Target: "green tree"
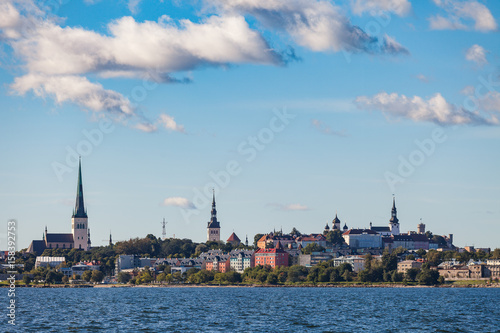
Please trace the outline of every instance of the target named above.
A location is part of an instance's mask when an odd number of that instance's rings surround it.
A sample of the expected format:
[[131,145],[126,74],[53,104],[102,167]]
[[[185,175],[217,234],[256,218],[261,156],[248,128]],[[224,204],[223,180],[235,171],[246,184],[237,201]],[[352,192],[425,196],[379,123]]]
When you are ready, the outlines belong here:
[[269,273],[266,279],[266,283],[269,284],[273,285],[277,284],[278,280],[278,276],[274,273],[270,273],[270,275]]
[[31,278],[28,274],[24,274],[23,277],[23,282],[25,285],[29,285],[32,279]]
[[102,281],[104,277],[104,274],[99,270],[93,270],[91,274],[91,281],[97,283]]
[[86,282],[90,282],[92,274],[92,271],[91,270],[87,270],[82,273],[82,279],[86,281]]
[[50,270],[47,274],[45,278],[45,282],[50,285],[56,282],[56,273],[54,271]]
[[292,230],[290,233],[291,237],[292,236],[298,237],[302,235],[294,226]]
[[231,283],[238,283],[242,282],[242,278],[240,273],[234,271],[230,271],[225,273],[225,280]]
[[302,249],[302,254],[310,254],[313,252],[321,252],[325,250],[325,248],[321,246],[316,243],[309,243],[307,246]]
[[260,238],[263,238],[261,237],[265,235],[263,234],[259,233],[255,235],[254,238],[254,247],[257,248],[257,244]]
[[70,281],[69,280],[68,276],[63,276],[62,278],[62,282],[66,284]]
[[330,230],[326,235],[326,239],[329,244],[336,245],[342,245],[346,242],[345,241],[342,235],[342,231],[338,230]]
[[440,273],[436,270],[430,269],[422,269],[418,275],[416,277],[417,282],[422,285],[434,285],[438,284],[439,274]]
[[117,277],[117,281],[120,283],[128,283],[131,279],[131,278],[130,274],[124,272],[120,272]]
[[397,255],[394,253],[384,252],[383,256],[382,257],[382,268],[387,272],[392,271],[397,269]]
[[415,281],[416,278],[420,271],[420,269],[416,268],[411,268],[407,270],[406,274],[406,278],[410,281]]

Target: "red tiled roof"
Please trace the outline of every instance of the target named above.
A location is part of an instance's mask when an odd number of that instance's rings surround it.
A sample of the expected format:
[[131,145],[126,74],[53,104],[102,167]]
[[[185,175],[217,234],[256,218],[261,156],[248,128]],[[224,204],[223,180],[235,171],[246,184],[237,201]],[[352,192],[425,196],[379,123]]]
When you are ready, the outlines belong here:
[[240,240],[237,235],[233,232],[227,240],[227,242],[231,242],[235,241],[240,242]]
[[260,249],[255,252],[256,256],[257,254],[268,253],[285,253],[285,251],[279,248],[267,248],[265,249]]

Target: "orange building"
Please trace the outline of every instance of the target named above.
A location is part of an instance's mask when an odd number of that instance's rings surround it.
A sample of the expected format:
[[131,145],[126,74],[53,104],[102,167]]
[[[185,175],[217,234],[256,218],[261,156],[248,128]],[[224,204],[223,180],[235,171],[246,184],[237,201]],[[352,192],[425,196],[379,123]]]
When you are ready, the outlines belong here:
[[279,242],[275,248],[261,248],[255,252],[255,266],[259,265],[264,266],[268,265],[273,268],[281,266],[288,266],[288,257],[289,257],[288,253],[283,250]]
[[217,271],[223,273],[224,273],[230,270],[230,256],[228,255],[225,255],[221,256],[211,256],[206,259],[205,264],[205,269],[209,271]]

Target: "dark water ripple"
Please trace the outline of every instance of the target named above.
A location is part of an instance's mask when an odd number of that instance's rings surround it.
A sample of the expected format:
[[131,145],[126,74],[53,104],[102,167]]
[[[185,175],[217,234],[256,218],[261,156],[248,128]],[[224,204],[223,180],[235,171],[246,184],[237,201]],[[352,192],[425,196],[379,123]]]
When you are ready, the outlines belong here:
[[[17,288],[17,318],[15,331],[3,319],[0,331],[11,332],[244,332],[474,332],[500,332],[500,289],[387,288],[105,288],[83,289],[49,289]],[[7,304],[7,291],[0,290],[0,304]]]

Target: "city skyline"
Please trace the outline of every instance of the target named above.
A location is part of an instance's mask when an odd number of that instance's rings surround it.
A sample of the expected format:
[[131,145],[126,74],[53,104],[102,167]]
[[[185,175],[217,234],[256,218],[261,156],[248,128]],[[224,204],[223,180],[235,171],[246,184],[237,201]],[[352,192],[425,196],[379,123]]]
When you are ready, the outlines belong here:
[[161,237],[163,217],[167,222],[167,236],[205,242],[214,188],[223,241],[234,231],[241,239],[280,228],[287,233],[294,227],[304,233],[320,232],[336,215],[351,228],[388,224],[394,194],[402,232],[416,229],[420,219],[434,234],[454,234],[455,246],[499,247],[500,211],[499,143],[500,87],[498,23],[500,4],[493,1],[393,1],[371,0],[341,1],[243,1],[207,0],[192,3],[76,1],[62,2],[51,7],[35,6],[30,0],[8,0],[0,5],[0,74],[2,111],[0,115],[0,184],[0,220],[18,220],[18,248],[26,248],[32,239],[40,239],[46,225],[49,232],[70,232],[79,159],[82,155],[82,174],[93,247],[107,244],[111,229],[114,241],[154,234]]

